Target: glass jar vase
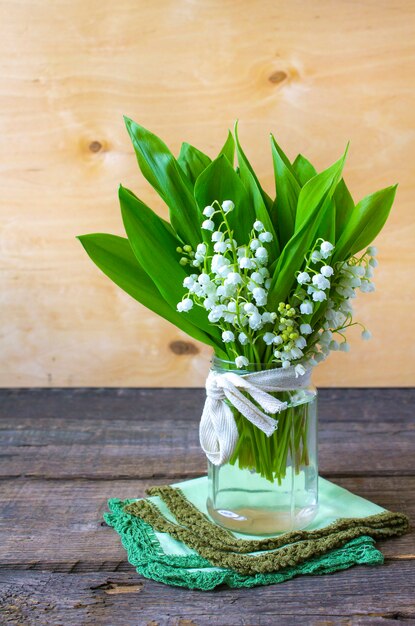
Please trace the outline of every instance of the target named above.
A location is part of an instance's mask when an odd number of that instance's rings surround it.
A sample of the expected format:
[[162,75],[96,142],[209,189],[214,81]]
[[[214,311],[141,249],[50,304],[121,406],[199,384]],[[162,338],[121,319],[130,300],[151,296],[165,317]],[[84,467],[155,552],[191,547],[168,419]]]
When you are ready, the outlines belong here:
[[[287,408],[274,416],[278,423],[278,429],[268,437],[235,409],[231,407],[238,430],[239,440],[230,461],[218,466],[208,461],[208,491],[207,510],[216,523],[230,530],[255,535],[273,534],[306,527],[317,514],[318,498],[317,423],[317,391],[311,384],[305,388],[278,392],[270,394],[287,403]],[[214,357],[211,370],[221,373],[231,371],[239,375],[275,367],[272,365],[251,364],[242,370],[236,369],[234,363],[221,360]]]

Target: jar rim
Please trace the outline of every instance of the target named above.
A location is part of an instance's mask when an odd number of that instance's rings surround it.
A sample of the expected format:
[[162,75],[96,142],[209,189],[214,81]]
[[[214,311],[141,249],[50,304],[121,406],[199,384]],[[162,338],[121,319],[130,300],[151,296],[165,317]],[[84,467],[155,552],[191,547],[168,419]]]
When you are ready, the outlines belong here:
[[269,369],[277,369],[277,365],[274,363],[266,363],[250,362],[246,365],[241,368],[237,367],[234,360],[229,360],[220,358],[215,355],[213,355],[211,359],[211,368],[225,371],[232,371],[239,374],[251,373],[257,371],[261,371]]
[[[267,370],[284,370],[280,367],[275,363],[271,362],[266,363],[250,362],[241,368],[237,367],[234,360],[223,359],[214,354],[213,355],[210,362],[211,370],[221,373],[230,372],[240,375],[244,375]],[[314,383],[310,383],[312,387]]]
[[[236,370],[235,360],[231,360],[223,359],[214,355],[213,355],[211,359],[211,363],[213,364],[217,364],[232,365]],[[255,362],[250,362],[249,361],[248,366],[263,366],[264,368],[272,366],[273,368],[277,367],[275,363],[267,363],[267,364]]]

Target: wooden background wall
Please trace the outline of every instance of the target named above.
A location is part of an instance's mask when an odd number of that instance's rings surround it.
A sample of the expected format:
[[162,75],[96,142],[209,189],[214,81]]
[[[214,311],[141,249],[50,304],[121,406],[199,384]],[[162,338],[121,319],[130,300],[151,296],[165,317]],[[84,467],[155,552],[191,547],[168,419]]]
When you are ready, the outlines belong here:
[[292,158],[300,150],[321,169],[335,160],[351,139],[346,178],[356,199],[393,182],[400,182],[395,209],[378,243],[380,258],[376,293],[359,296],[357,316],[373,330],[374,340],[368,344],[353,336],[351,354],[335,354],[319,368],[315,378],[320,385],[414,385],[414,243],[415,2],[410,0],[289,0],[54,0],[1,0],[0,77],[1,117],[1,225],[0,248],[1,286],[1,386],[147,385],[152,386],[202,385],[208,367],[209,351],[125,296],[92,266],[74,235],[96,231],[122,233],[116,191],[121,180],[164,216],[167,211],[139,174],[122,118],[125,113],[164,138],[175,153],[184,139],[214,156],[238,116],[242,143],[270,192],[273,179],[267,133],[272,130]]

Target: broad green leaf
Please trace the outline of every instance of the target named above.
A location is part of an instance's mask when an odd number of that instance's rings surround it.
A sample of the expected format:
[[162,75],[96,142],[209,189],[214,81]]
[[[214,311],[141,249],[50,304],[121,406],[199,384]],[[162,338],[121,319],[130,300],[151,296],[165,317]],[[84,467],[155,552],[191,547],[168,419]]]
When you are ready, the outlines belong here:
[[256,216],[264,225],[267,231],[271,232],[273,236],[272,255],[269,256],[271,264],[279,254],[278,238],[269,214],[267,208],[267,203],[272,203],[272,201],[262,188],[255,173],[244,152],[240,144],[238,134],[237,124],[235,124],[235,137],[237,157],[240,170],[240,178],[248,193],[249,199],[254,208]]
[[316,235],[316,239],[320,238],[326,241],[330,242],[334,245],[336,241],[336,206],[334,201],[332,197],[327,196],[326,201],[327,205],[326,210],[324,214],[324,220],[320,221],[318,226]]
[[282,247],[289,241],[293,234],[295,229],[296,209],[301,188],[293,172],[292,167],[286,156],[279,147],[274,138],[271,135],[271,143],[275,177],[276,193],[276,202],[272,212],[275,212],[276,228],[280,245]]
[[186,314],[180,313],[166,302],[148,275],[143,269],[135,256],[127,239],[109,234],[98,233],[79,236],[78,238],[89,256],[102,272],[107,276],[118,286],[140,303],[176,326],[195,339],[210,345],[214,345],[210,337],[188,321]]
[[[159,217],[130,191],[120,185],[119,196],[121,209],[124,225],[131,248],[138,261],[144,270],[150,277],[162,295],[171,307],[176,307],[186,290],[182,285],[184,278],[188,275],[184,268],[179,264],[179,257],[176,251],[178,242],[165,227]],[[217,339],[221,338],[218,329],[207,320],[207,312],[199,307],[193,307],[188,313],[184,313],[190,322]]]
[[336,246],[334,260],[341,260],[360,251],[370,244],[375,238],[383,227],[386,221],[393,203],[396,192],[397,184],[384,189],[367,196],[358,203],[353,210]]
[[223,146],[218,156],[224,155],[228,160],[233,167],[234,162],[235,146],[235,144],[234,139],[231,132],[229,131],[228,130],[228,135],[224,145]]
[[311,212],[320,204],[325,201],[326,197],[331,197],[340,178],[347,152],[347,147],[344,154],[338,161],[328,168],[308,181],[301,190],[298,197],[298,202],[295,223],[295,229],[298,230],[307,219]]
[[298,178],[297,179],[297,174],[294,168],[289,159],[277,142],[274,136],[272,134],[270,135],[271,139],[271,144],[275,149],[278,153],[280,157],[286,167],[297,181],[298,183],[300,182]]
[[180,153],[178,157],[177,161],[181,168],[193,185],[200,174],[211,162],[210,157],[188,143],[184,142],[181,147]]
[[238,167],[242,172],[241,167],[242,169],[241,161],[243,161],[246,169],[248,169],[251,175],[255,181],[256,185],[260,192],[267,211],[271,209],[273,202],[272,198],[268,195],[262,187],[254,170],[252,166],[248,160],[243,150],[239,141],[238,126],[238,122],[236,122],[234,128],[236,148],[237,148],[238,162]]
[[303,155],[299,154],[294,161],[292,166],[294,171],[301,186],[303,186],[312,178],[318,174],[314,167]]
[[205,206],[212,204],[215,199],[221,204],[224,200],[232,200],[235,205],[235,209],[228,214],[228,220],[231,228],[234,232],[234,236],[239,245],[247,243],[251,229],[255,220],[255,213],[247,192],[243,184],[226,157],[221,155],[211,163],[207,169],[203,171],[197,180],[195,186],[195,196],[201,212]]
[[[275,197],[269,209],[269,212],[270,218],[279,237],[280,231],[278,227],[278,220],[277,201],[277,197]],[[283,241],[282,243],[280,239],[279,242],[279,247],[283,246]]]
[[169,208],[171,224],[181,239],[194,247],[201,240],[200,227],[200,216],[193,195],[192,183],[187,177],[172,154],[164,143],[155,135],[129,119],[125,118],[126,126],[131,138],[140,168],[143,175],[163,199]]
[[336,207],[336,240],[337,242],[354,209],[354,202],[343,178],[342,178],[335,189],[333,197]]
[[286,300],[291,290],[296,283],[295,276],[295,272],[301,268],[304,262],[304,258],[318,237],[319,226],[329,219],[332,209],[332,203],[330,198],[326,198],[324,202],[317,205],[309,214],[307,218],[286,245],[283,250],[279,258],[274,271],[268,301],[270,310],[275,310],[279,302]]

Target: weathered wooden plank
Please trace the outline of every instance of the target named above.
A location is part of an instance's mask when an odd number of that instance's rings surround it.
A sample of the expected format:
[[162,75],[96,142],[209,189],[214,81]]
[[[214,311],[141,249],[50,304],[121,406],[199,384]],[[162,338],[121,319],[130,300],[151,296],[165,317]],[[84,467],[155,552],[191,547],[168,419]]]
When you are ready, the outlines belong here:
[[[13,420],[24,418],[46,418],[54,420],[62,418],[69,420],[81,418],[120,419],[135,420],[139,415],[141,421],[152,420],[161,416],[191,420],[197,417],[203,405],[205,394],[202,388],[105,388],[0,388],[0,419]],[[415,402],[415,388],[320,388],[319,393],[319,412],[322,419],[348,420],[352,417],[355,422],[407,420],[408,424],[413,424],[413,409]]]
[[[4,477],[32,476],[36,477],[135,478],[193,476],[205,472],[205,460],[198,442],[198,422],[203,402],[203,390],[129,390],[58,390],[11,392],[3,391],[0,412],[0,434],[3,445],[0,449],[0,475]],[[413,450],[415,435],[412,404],[415,394],[413,390],[326,390],[321,391],[320,410],[320,464],[323,475],[362,474],[394,475],[414,473]]]
[[409,624],[415,617],[413,598],[414,571],[410,563],[391,562],[381,567],[358,567],[331,575],[315,577],[304,577],[268,587],[234,590],[224,588],[210,593],[170,587],[127,573],[100,572],[77,574],[52,574],[43,572],[0,571],[0,600],[3,606],[3,625],[44,624],[49,626],[76,625],[124,626],[128,625],[149,626],[208,626],[215,624],[222,626],[262,626],[310,624],[316,626],[387,623],[402,620]]
[[[76,478],[119,479],[123,478],[140,479],[163,477],[170,479],[177,475],[185,477],[194,477],[205,472],[206,460],[199,448],[197,437],[197,427],[192,431],[185,429],[175,432],[182,435],[179,446],[152,444],[143,436],[141,445],[125,445],[101,444],[89,445],[73,443],[65,446],[44,445],[11,446],[2,455],[0,461],[1,477]],[[413,445],[407,441],[388,442],[391,448],[386,447],[388,440],[387,435],[381,440],[372,437],[372,442],[367,442],[370,437],[366,433],[366,438],[351,442],[323,442],[319,445],[320,465],[320,472],[323,476],[364,475],[414,475],[413,454]]]
[[[107,510],[106,503],[109,497],[127,498],[143,496],[148,486],[166,482],[162,480],[116,481],[12,479],[1,481],[0,504],[2,519],[0,526],[0,567],[61,571],[130,570],[125,553],[116,534],[102,522],[102,513]],[[348,478],[336,479],[338,484],[391,510],[403,511],[415,519],[415,503],[412,496],[415,490],[415,478],[374,477],[368,478]],[[379,544],[386,557],[401,560],[415,558],[415,535],[411,534],[403,537],[389,540]]]
[[[141,420],[153,420],[165,415],[171,418],[193,419],[194,409],[201,409],[204,399],[204,389],[134,388],[66,388],[53,389],[42,388],[0,389],[0,419],[43,418],[54,420],[62,418],[69,420],[81,418],[99,418],[103,420],[125,419],[134,421],[139,414]],[[403,399],[407,396],[410,390],[404,390]]]
[[[75,439],[81,445],[140,445],[145,437],[148,445],[159,443],[163,446],[176,445],[187,430],[192,438],[197,434],[200,413],[199,406],[192,411],[191,419],[183,416],[171,417],[164,414],[154,415],[151,419],[138,411],[135,418],[127,419],[114,415],[113,420],[102,420],[98,414],[94,417],[82,417],[74,418],[68,422],[65,418],[50,419],[41,417],[28,419],[24,417],[0,421],[0,448],[6,446],[57,446],[70,444]],[[378,441],[382,442],[386,438],[392,438],[397,445],[415,439],[415,425],[397,415],[393,422],[382,420],[362,422],[354,419],[352,415],[347,419],[333,418],[324,415],[320,416],[320,440],[323,444],[327,441],[334,442],[358,442],[363,436],[368,444]]]

